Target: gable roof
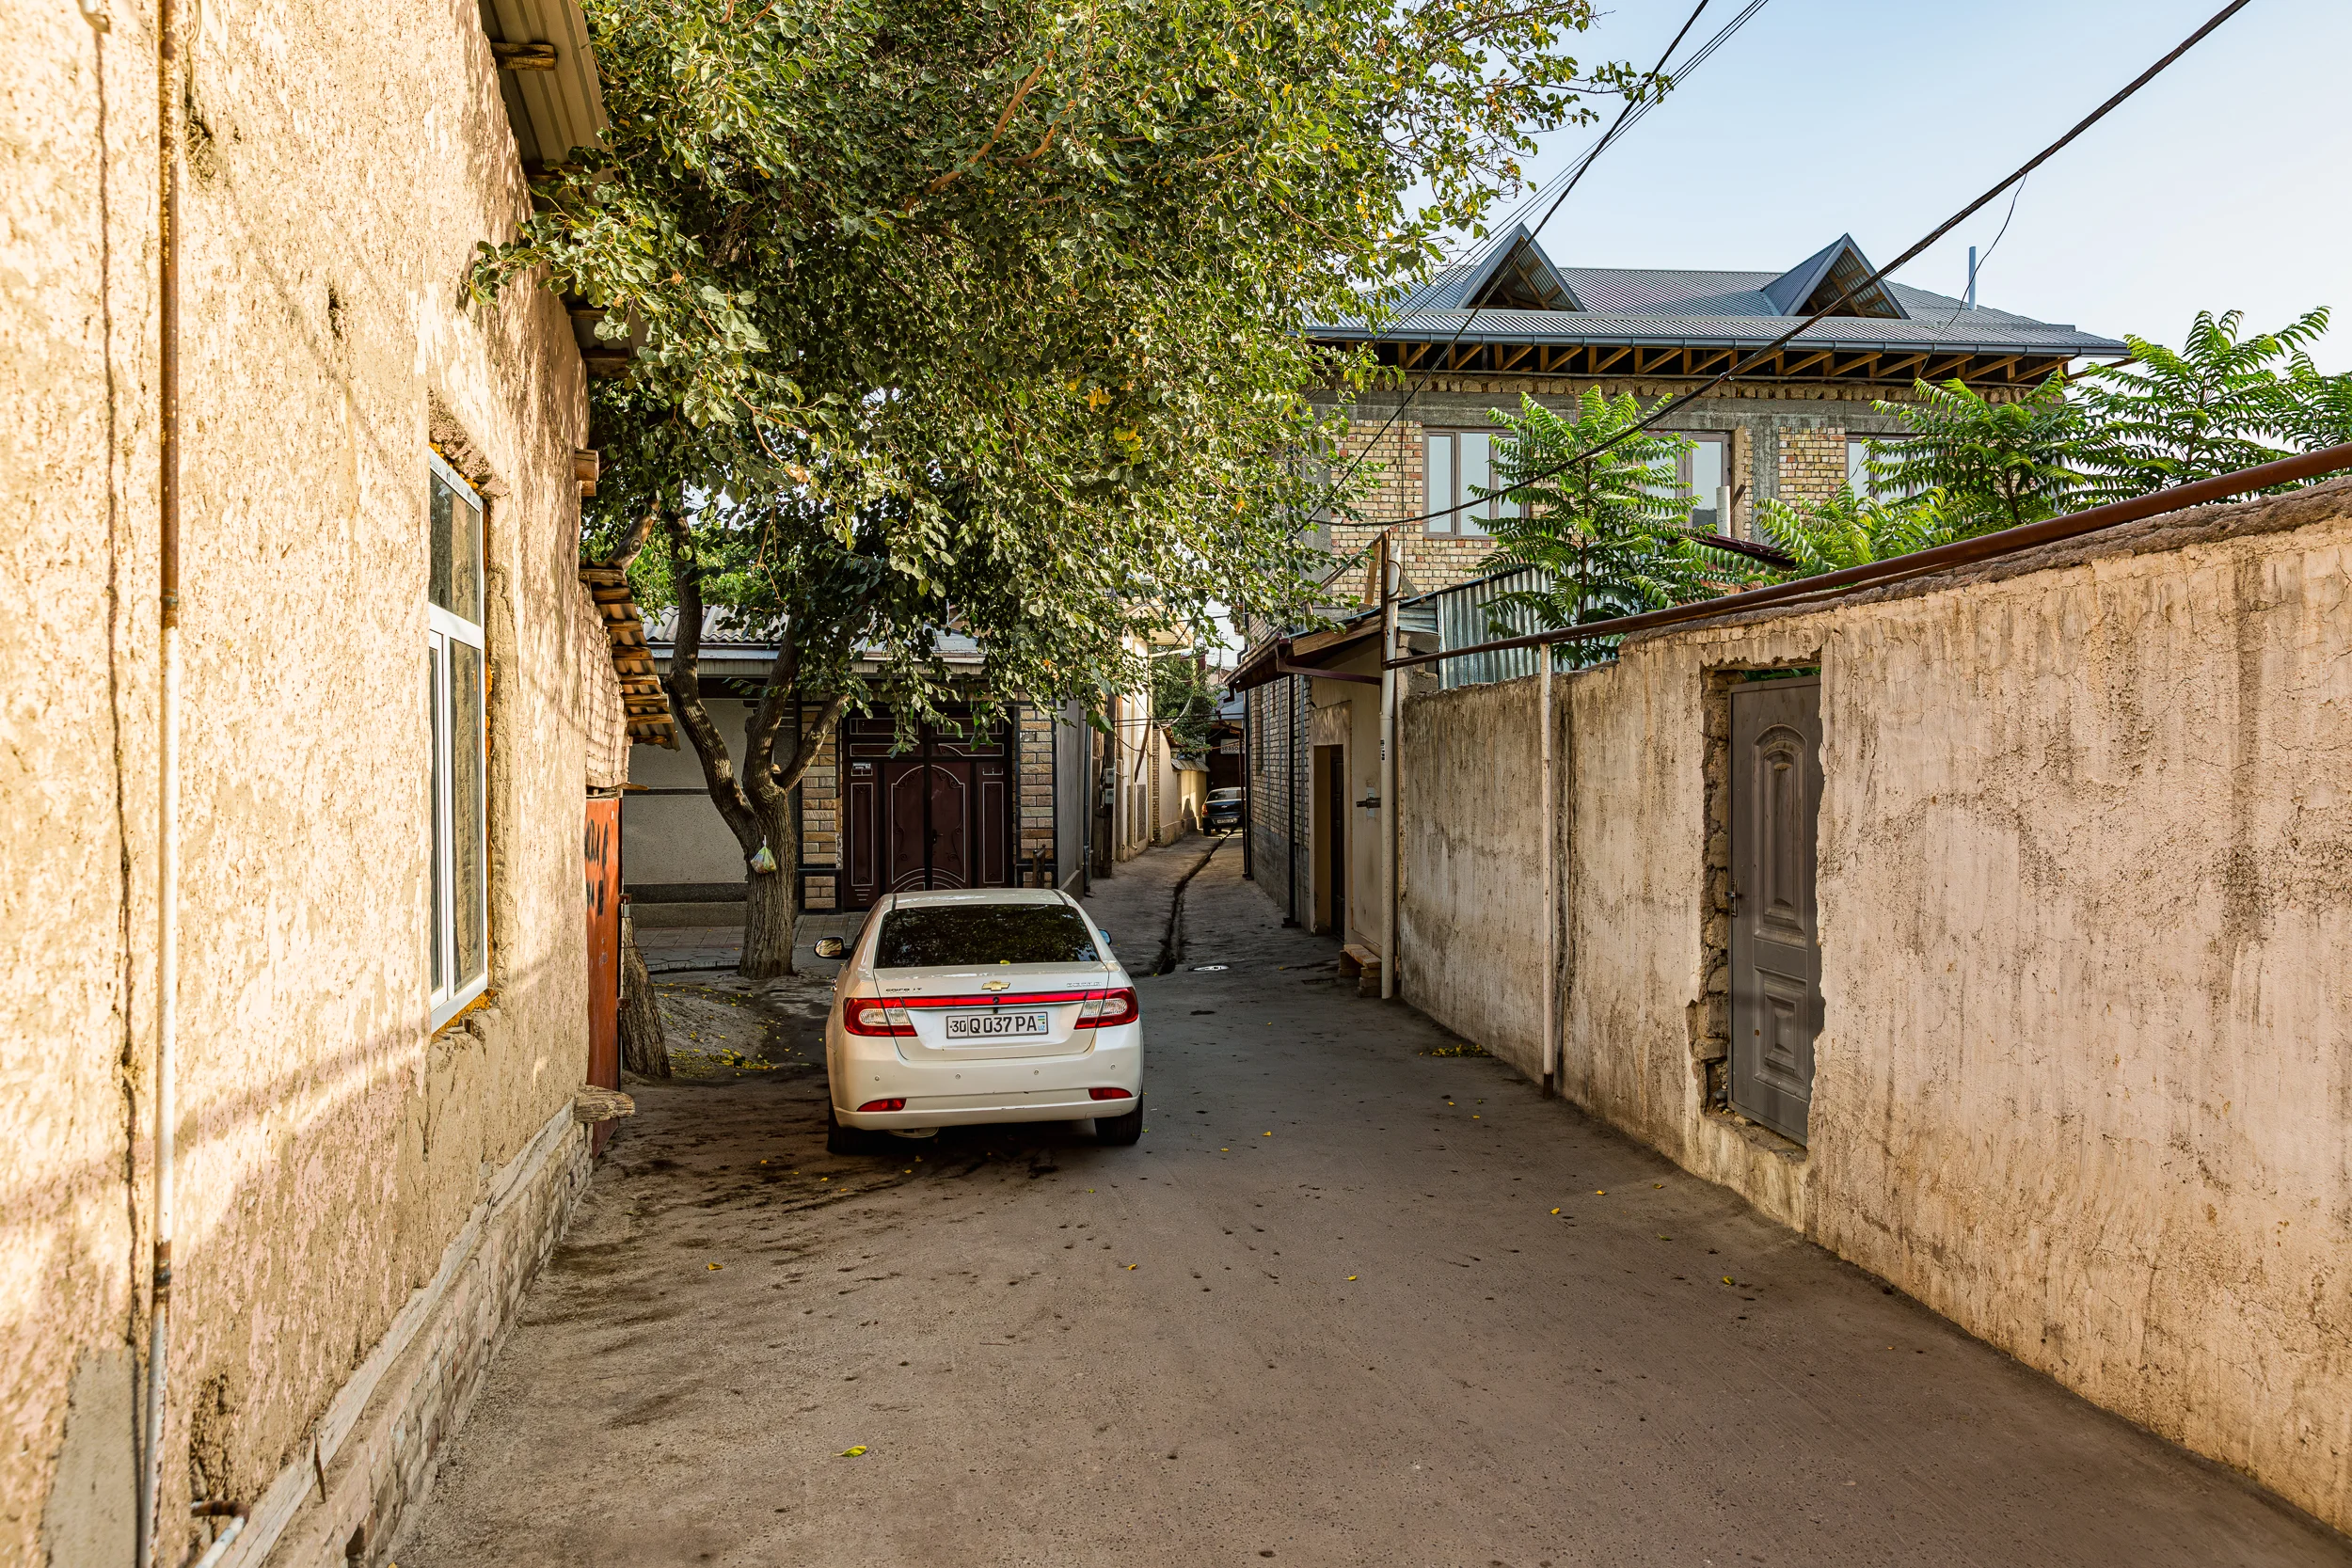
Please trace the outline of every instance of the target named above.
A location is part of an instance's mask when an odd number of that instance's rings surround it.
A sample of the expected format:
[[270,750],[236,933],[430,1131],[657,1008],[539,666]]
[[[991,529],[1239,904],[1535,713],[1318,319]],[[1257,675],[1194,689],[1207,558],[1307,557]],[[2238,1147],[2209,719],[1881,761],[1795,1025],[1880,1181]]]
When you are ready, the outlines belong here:
[[[1769,342],[1847,290],[1854,304],[1817,324],[1754,376],[1907,382],[1915,375],[2030,382],[2079,356],[2122,356],[2127,345],[2076,329],[1984,307],[1969,309],[1959,298],[1886,280],[1859,289],[1874,269],[1848,234],[1784,272],[1566,267],[1555,264],[1523,226],[1514,226],[1464,261],[1397,298],[1377,331],[1362,317],[1309,325],[1308,336],[1325,343],[1376,343],[1382,361],[1406,367],[1443,361],[1448,371],[1590,375],[1699,375],[1724,368],[1738,352]],[[1559,303],[1531,309],[1524,302],[1545,297],[1556,282]]]
[[1874,269],[1848,233],[1765,286],[1761,292],[1782,316],[1807,315],[1837,306],[1842,289],[1853,309],[1835,314],[1907,320],[1907,313],[1882,281],[1870,281]]
[[1437,278],[1407,294],[1398,305],[1403,311],[1436,309],[1520,309],[1582,311],[1583,305],[1524,223],[1518,223],[1463,261],[1446,269]]

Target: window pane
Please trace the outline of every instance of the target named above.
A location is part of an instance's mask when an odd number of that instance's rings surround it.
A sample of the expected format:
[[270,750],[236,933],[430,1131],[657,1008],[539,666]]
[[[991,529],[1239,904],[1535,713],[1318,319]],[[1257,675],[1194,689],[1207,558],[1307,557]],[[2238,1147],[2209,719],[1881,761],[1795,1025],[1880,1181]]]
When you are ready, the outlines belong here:
[[446,704],[443,684],[443,641],[438,636],[431,638],[428,650],[429,812],[431,822],[429,934],[431,990],[437,997],[446,989],[446,905],[443,865],[446,842],[444,812],[448,787],[448,774],[443,739]]
[[1710,531],[1722,531],[1718,510],[1719,489],[1724,484],[1725,443],[1719,439],[1699,437],[1689,459],[1691,491],[1696,500],[1691,521],[1694,527]]
[[484,754],[482,651],[453,641],[447,644],[450,662],[449,756],[451,784],[452,890],[455,984],[462,988],[485,976],[487,958],[485,759]]
[[469,499],[435,473],[429,475],[431,538],[430,602],[478,626],[482,619],[482,530],[480,514]]
[[1100,962],[1085,922],[1068,905],[1037,903],[1007,904],[977,903],[904,908],[892,911],[882,925],[872,961],[877,969],[971,965]]
[[1850,438],[1847,443],[1847,483],[1857,495],[1867,499],[1872,493],[1867,467],[1867,445],[1865,440]]
[[[1458,438],[1460,450],[1461,500],[1471,501],[1481,488],[1492,485],[1490,436],[1483,434],[1464,433]],[[1482,536],[1486,532],[1482,521],[1491,513],[1492,502],[1479,502],[1460,514],[1456,531],[1464,535]]]
[[[1446,435],[1433,435],[1428,437],[1425,474],[1428,503],[1424,511],[1434,513],[1454,505],[1460,499],[1455,490],[1453,436]],[[1454,531],[1454,517],[1431,517],[1427,525],[1428,532],[1450,532]]]

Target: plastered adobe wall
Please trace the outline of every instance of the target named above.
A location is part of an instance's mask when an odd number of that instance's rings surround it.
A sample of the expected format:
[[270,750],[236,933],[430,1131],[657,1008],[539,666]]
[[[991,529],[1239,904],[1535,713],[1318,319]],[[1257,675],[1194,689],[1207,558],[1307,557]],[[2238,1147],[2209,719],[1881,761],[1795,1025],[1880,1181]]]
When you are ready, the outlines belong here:
[[[1556,681],[1565,743],[1567,966],[1560,1082],[1569,1097],[2105,1406],[2237,1468],[2341,1528],[2352,1514],[2352,1022],[2341,996],[2352,907],[2352,481],[2178,515],[1837,604],[1633,640],[1616,664]],[[1807,1146],[1801,1149],[1708,1107],[1703,1018],[1718,911],[1708,908],[1708,671],[1819,664],[1824,735],[1819,883],[1825,1008]],[[1406,706],[1407,844],[1432,843],[1407,863],[1407,999],[1517,1062],[1540,1017],[1541,992],[1482,971],[1502,930],[1537,927],[1537,881],[1507,920],[1464,905],[1510,885],[1424,864],[1486,865],[1525,855],[1529,832],[1500,803],[1466,818],[1460,762],[1534,729],[1534,680],[1417,699]],[[1421,932],[1454,936],[1443,965],[1415,959]]]
[[[487,45],[471,7],[328,0],[269,8],[231,0],[195,8],[183,312],[185,648],[180,1218],[162,1555],[176,1562],[190,1486],[248,1499],[301,1451],[313,1423],[475,1209],[485,1180],[565,1104],[585,1060],[580,834],[589,761],[571,451],[586,443],[583,373],[560,301],[527,287],[482,308],[462,293],[475,244],[511,234],[526,201]],[[135,1347],[143,1340],[154,1014],[155,264],[152,12],[139,3],[25,12],[0,97],[0,404],[17,436],[0,453],[0,492],[9,515],[0,590],[11,633],[0,649],[0,958],[22,982],[0,995],[0,1562],[128,1560]],[[494,1002],[435,1038],[426,1030],[426,450],[434,437],[488,493]]]

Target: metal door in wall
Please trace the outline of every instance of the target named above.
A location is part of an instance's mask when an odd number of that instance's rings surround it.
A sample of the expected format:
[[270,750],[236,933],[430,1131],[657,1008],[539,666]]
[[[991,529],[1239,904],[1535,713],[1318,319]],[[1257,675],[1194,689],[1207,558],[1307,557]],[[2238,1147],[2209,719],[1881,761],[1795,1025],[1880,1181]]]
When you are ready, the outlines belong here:
[[1817,820],[1821,792],[1820,680],[1814,676],[1752,681],[1731,690],[1731,985],[1730,1099],[1733,1108],[1800,1142],[1804,1141],[1814,1068],[1814,1045],[1821,1019],[1816,893]]

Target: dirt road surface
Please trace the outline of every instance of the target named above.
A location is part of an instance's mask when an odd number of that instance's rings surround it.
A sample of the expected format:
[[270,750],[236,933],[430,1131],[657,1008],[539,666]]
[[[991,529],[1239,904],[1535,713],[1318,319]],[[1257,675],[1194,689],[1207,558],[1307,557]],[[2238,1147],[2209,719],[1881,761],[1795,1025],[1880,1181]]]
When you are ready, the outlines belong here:
[[[1458,1568],[1756,1564],[2345,1564],[2347,1543],[2232,1476],[2101,1413],[1695,1179],[1584,1118],[1399,1006],[1360,999],[1334,974],[1335,943],[1284,928],[1227,843],[1189,884],[1179,971],[1143,982],[1149,1131],[1134,1149],[1096,1149],[1078,1128],[965,1130],[882,1160],[825,1155],[817,1019],[832,970],[762,991],[721,974],[665,977],[680,1079],[644,1086],[454,1443],[395,1558],[403,1568],[601,1568],[605,1565],[1391,1564]],[[1150,966],[1165,936],[1170,888],[1206,847],[1195,839],[1121,868],[1093,901],[1131,969]]]

